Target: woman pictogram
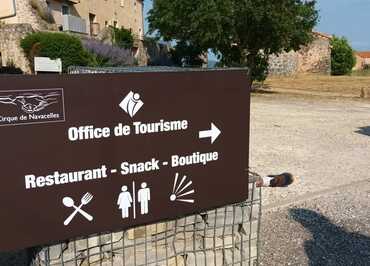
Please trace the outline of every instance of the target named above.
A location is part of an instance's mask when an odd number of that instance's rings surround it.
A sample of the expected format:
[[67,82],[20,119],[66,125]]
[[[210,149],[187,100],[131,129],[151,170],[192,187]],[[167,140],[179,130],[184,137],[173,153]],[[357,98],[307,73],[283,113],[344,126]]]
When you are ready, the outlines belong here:
[[129,217],[129,208],[131,207],[132,199],[130,192],[126,191],[128,190],[127,186],[122,186],[121,190],[123,191],[120,194],[118,199],[117,204],[118,205],[122,212],[122,218],[124,219]]

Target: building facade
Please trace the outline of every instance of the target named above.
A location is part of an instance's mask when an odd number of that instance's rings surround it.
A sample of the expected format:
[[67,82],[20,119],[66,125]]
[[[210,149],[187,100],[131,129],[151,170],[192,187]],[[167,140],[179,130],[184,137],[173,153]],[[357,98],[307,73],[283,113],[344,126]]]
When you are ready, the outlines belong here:
[[[16,0],[16,16],[0,19],[0,30],[5,27],[8,32],[12,27],[19,33],[17,36],[22,39],[27,33],[22,31],[28,27],[21,27],[20,31],[16,29],[19,25],[29,24],[34,31],[38,31],[47,30],[68,32],[86,37],[95,38],[99,38],[109,26],[130,29],[133,34],[135,40],[133,50],[134,55],[139,58],[139,64],[145,64],[145,60],[140,60],[141,53],[145,53],[143,45],[144,29],[143,0]],[[2,39],[0,42],[1,65],[5,65],[10,61],[22,67],[26,72],[31,72],[23,64],[19,64],[18,57],[10,56],[10,52],[5,50],[4,47],[8,47],[7,39]],[[12,39],[13,43],[18,41]]]
[[67,0],[45,0],[49,11],[52,15],[58,28],[63,31],[69,31],[94,36],[98,36],[101,31],[108,26],[123,27],[131,30],[135,37],[142,40],[143,36],[143,0]]
[[366,68],[370,68],[370,51],[357,51],[359,52],[355,52],[356,62],[356,64],[353,70],[362,70]]
[[[0,19],[0,23],[13,25],[20,24],[30,24],[34,30],[40,30],[47,27],[46,26],[47,23],[43,21],[36,8],[36,4],[41,8],[46,8],[46,2],[43,0],[39,0],[38,2],[31,0],[14,0],[15,6],[15,15],[4,19]],[[7,0],[10,1],[12,0]]]

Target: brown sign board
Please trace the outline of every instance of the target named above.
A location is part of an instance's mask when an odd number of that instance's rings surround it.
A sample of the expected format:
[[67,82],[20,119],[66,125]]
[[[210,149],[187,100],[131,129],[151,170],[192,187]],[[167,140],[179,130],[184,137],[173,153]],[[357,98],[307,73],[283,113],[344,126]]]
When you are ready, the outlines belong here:
[[192,214],[245,200],[248,193],[248,165],[250,94],[247,73],[243,70],[223,71],[154,72],[115,74],[12,76],[0,77],[0,135],[1,139],[0,208],[0,250],[11,250],[53,243],[102,232],[117,231]]

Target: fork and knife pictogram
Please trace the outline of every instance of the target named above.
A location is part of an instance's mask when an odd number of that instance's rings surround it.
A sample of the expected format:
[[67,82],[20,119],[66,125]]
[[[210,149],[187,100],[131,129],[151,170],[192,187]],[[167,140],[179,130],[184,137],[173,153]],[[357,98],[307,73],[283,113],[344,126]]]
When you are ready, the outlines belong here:
[[64,225],[66,226],[70,225],[69,224],[77,214],[78,213],[79,213],[90,222],[93,220],[93,216],[92,216],[83,210],[82,211],[82,207],[90,203],[93,198],[93,195],[90,193],[85,193],[81,199],[81,202],[79,206],[77,207],[75,204],[73,199],[69,197],[64,197],[63,200],[63,204],[67,207],[71,208],[71,207],[75,209],[73,213],[64,221]]

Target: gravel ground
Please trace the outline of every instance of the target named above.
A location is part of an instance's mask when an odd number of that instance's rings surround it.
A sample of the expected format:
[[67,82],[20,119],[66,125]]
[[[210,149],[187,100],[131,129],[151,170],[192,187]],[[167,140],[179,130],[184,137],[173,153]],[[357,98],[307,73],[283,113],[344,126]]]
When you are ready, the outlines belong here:
[[354,186],[301,203],[289,207],[263,213],[261,248],[261,265],[316,265],[345,266],[350,265],[363,266],[370,265],[370,181]]
[[0,252],[0,266],[27,266],[30,264],[31,260],[30,254],[25,250],[22,251],[7,253]]
[[252,169],[262,175],[290,172],[299,178],[295,184],[289,188],[264,190],[263,197],[265,206],[270,207],[300,200],[318,192],[359,181],[369,179],[370,145],[370,101],[314,97],[293,96],[276,94],[265,94],[252,97],[251,124],[250,165]]
[[343,99],[272,94],[265,94],[252,97],[252,108],[250,164],[253,170],[263,175],[280,173],[286,171],[292,173],[299,178],[291,187],[278,189],[263,189],[263,213],[261,237],[261,257],[262,265],[370,265],[370,180],[369,175],[370,163],[370,102],[353,99]]

